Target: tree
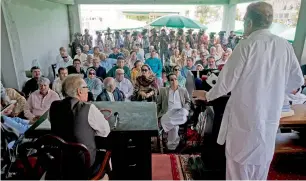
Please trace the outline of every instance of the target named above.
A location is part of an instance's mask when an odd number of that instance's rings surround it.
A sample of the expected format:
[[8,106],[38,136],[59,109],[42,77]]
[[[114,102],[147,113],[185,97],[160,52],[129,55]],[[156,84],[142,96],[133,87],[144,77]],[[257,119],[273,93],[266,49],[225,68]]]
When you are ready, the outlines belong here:
[[221,6],[215,6],[199,5],[201,6],[196,6],[196,12],[195,10],[196,16],[202,24],[207,24],[211,22],[220,20],[221,18],[220,14],[221,8]]
[[300,8],[301,4],[301,2],[298,2],[295,8],[296,12],[293,16],[292,14],[291,20],[292,24],[291,25],[292,27],[296,27],[299,15]]

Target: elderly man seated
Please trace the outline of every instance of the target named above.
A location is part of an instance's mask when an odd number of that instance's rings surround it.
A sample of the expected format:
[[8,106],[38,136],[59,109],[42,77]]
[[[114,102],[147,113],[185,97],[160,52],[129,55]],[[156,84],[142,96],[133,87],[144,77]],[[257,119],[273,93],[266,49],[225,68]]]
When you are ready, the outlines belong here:
[[119,56],[117,59],[117,65],[116,65],[110,69],[108,73],[107,72],[107,77],[115,77],[116,73],[116,70],[119,69],[123,69],[125,73],[124,75],[125,77],[130,79],[131,75],[130,73],[130,69],[126,66],[125,65],[125,58],[124,60],[123,56]]
[[[99,159],[101,152],[97,152],[97,146],[95,140],[95,136],[102,137],[107,137],[110,132],[109,122],[105,120],[104,116],[96,106],[90,103],[86,103],[88,98],[88,88],[85,82],[80,75],[71,74],[67,76],[63,83],[63,91],[67,97],[63,100],[59,101],[54,101],[51,105],[49,114],[51,126],[51,133],[62,138],[63,139],[68,142],[72,142],[84,144],[88,148],[90,155],[90,165],[93,166],[95,161],[102,163],[102,159]],[[77,153],[72,152],[67,155],[69,160],[69,156],[71,156],[72,167],[76,167],[75,169],[67,168],[68,171],[72,171],[75,173],[67,173],[67,175],[72,176],[68,179],[73,179],[88,178],[88,175],[82,175],[87,173],[85,172],[75,170],[81,169],[78,164],[73,164],[79,159],[75,159],[80,155]],[[92,168],[92,170],[96,170],[98,168]]]
[[113,102],[118,101],[125,101],[125,97],[124,93],[117,88],[115,82],[114,78],[110,77],[106,78],[103,83],[104,87],[101,94],[97,97],[96,101],[109,101]]
[[38,80],[41,76],[41,71],[39,67],[35,66],[34,65],[31,69],[32,77],[34,78],[32,78],[26,82],[24,88],[23,87],[22,91],[25,95],[26,98],[33,92],[37,90],[38,89],[38,85],[37,82]]
[[66,76],[67,78],[68,72],[67,68],[63,68],[63,67],[59,69],[58,72],[59,77],[53,82],[52,89],[53,90],[59,95],[60,99],[63,99],[64,97],[62,93],[62,83],[65,78]]
[[216,62],[217,67],[218,66],[221,65],[226,64],[227,61],[229,57],[229,53],[228,52],[224,52],[222,55],[222,58]]
[[116,71],[116,75],[115,82],[118,89],[124,93],[126,101],[130,100],[130,99],[133,94],[134,89],[132,84],[131,81],[126,78],[124,78],[124,70],[122,69],[117,69]]
[[27,101],[28,102],[28,106],[26,106],[24,113],[25,113],[25,117],[30,120],[35,122],[38,118],[44,114],[50,107],[52,102],[60,99],[58,94],[49,88],[50,81],[46,78],[40,78],[38,81],[39,89],[31,94]]
[[168,133],[167,140],[167,148],[174,151],[179,144],[180,140],[178,133],[179,129],[179,125],[186,123],[190,107],[190,100],[189,95],[186,89],[179,86],[176,74],[169,74],[168,79],[170,82],[170,87],[166,87],[160,88],[157,103],[158,118],[161,118],[160,121],[164,131]]

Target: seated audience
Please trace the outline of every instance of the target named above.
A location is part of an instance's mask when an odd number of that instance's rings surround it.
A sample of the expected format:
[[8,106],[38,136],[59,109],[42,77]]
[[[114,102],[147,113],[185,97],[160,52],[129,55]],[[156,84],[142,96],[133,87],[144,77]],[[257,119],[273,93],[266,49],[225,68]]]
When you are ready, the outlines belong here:
[[115,80],[116,86],[118,89],[124,93],[125,97],[126,100],[130,100],[133,93],[133,89],[134,89],[132,84],[131,81],[126,78],[124,78],[124,70],[122,69],[117,69],[116,72],[116,76]]
[[5,103],[7,104],[11,102],[13,100],[17,101],[16,102],[14,107],[9,115],[15,117],[20,115],[24,110],[26,106],[27,102],[25,98],[21,95],[15,89],[11,88],[4,88],[1,82],[1,92],[3,92],[3,96],[5,96],[5,99],[2,101],[6,101]]
[[83,69],[86,73],[88,68],[93,66],[93,55],[90,54],[88,55],[87,56],[86,62],[83,63]]
[[211,56],[207,58],[208,65],[207,65],[206,69],[217,69],[216,63],[215,62],[215,58],[212,56]]
[[195,64],[196,65],[200,64],[201,65],[204,67],[208,66],[207,65],[207,57],[205,56],[207,56],[205,52],[202,52],[200,55],[200,60],[196,61]]
[[[88,148],[90,155],[90,162],[91,168],[95,161],[102,163],[102,160],[95,160],[97,159],[96,155],[98,154],[95,141],[95,136],[103,137],[107,137],[110,132],[110,127],[108,122],[98,108],[93,104],[87,102],[88,94],[88,89],[86,83],[80,75],[71,74],[67,76],[63,83],[63,91],[66,97],[64,100],[58,101],[54,101],[51,106],[49,114],[49,118],[51,125],[51,133],[61,138],[67,142],[71,142],[84,144]],[[75,169],[68,168],[71,170],[75,171]],[[93,168],[91,169],[95,170],[98,168]],[[75,158],[74,155],[71,157]]]
[[182,63],[178,63],[182,60],[182,57],[181,57],[179,49],[175,49],[173,54],[170,58],[170,66],[173,66],[181,64]]
[[187,65],[183,67],[181,71],[181,74],[185,79],[187,76],[188,71],[192,71],[196,70],[196,67],[193,65],[194,61],[192,57],[188,57],[187,60]]
[[53,81],[52,90],[54,91],[59,95],[60,99],[64,99],[64,97],[62,93],[62,83],[65,78],[66,76],[67,78],[68,72],[67,68],[65,68],[61,67],[60,69],[59,67],[58,73],[59,77],[55,79],[54,83]]
[[192,52],[191,58],[192,56],[195,62],[196,61],[200,60],[200,58],[198,54],[198,51],[195,49],[193,49]]
[[67,68],[69,66],[73,65],[73,61],[71,57],[66,53],[65,56],[63,56],[61,60],[56,64],[55,72],[57,73],[59,68],[63,67]]
[[211,47],[210,50],[210,55],[208,55],[214,57],[215,60],[219,60],[221,58],[217,55],[216,48],[215,47]]
[[222,57],[222,56],[224,52],[223,48],[222,48],[221,44],[217,44],[216,46],[215,44],[216,50],[216,54],[218,57]]
[[177,78],[175,74],[171,74],[167,77],[170,82],[170,87],[164,88],[160,88],[159,93],[157,100],[157,106],[158,118],[159,118],[164,131],[168,133],[167,140],[167,148],[170,150],[175,150],[179,144],[180,140],[178,133],[179,129],[179,125],[183,124],[187,121],[187,117],[189,112],[191,102],[187,91],[185,88],[181,88],[178,84]]
[[229,53],[225,52],[224,52],[221,59],[216,62],[217,67],[218,66],[226,63],[229,57]]
[[107,57],[111,54],[113,53],[108,44],[105,44],[103,52]]
[[26,82],[24,87],[23,87],[22,91],[25,95],[26,98],[28,98],[30,94],[37,90],[38,88],[38,84],[37,82],[38,80],[41,76],[41,72],[39,67],[34,66],[34,67],[31,68],[32,78]]
[[155,50],[154,49],[154,46],[150,46],[149,48],[149,52],[145,54],[145,60],[149,59],[151,56],[151,51]]
[[104,87],[100,95],[97,97],[96,101],[112,101],[110,102],[119,101],[125,101],[125,97],[124,93],[117,88],[115,82],[114,78],[110,77],[108,77],[104,80],[103,85],[104,83]]
[[137,77],[132,98],[133,101],[146,101],[151,102],[156,101],[156,96],[158,92],[158,85],[156,84],[156,80],[155,76],[152,71],[150,67],[151,66],[144,64],[141,68],[142,75]]
[[184,52],[187,57],[191,57],[192,55],[192,50],[194,49],[191,48],[189,43],[187,42],[185,45],[185,49],[182,50],[182,52]]
[[127,60],[126,58],[126,63],[124,64],[130,68],[128,69],[132,69],[134,66],[134,64],[137,60],[136,52],[132,51],[131,50],[130,56]]
[[60,100],[59,95],[48,87],[50,83],[49,79],[43,77],[38,80],[39,90],[36,91],[31,94],[27,101],[28,103],[24,111],[25,117],[29,120],[34,121],[34,122],[47,111],[48,111],[53,101]]
[[144,62],[144,54],[142,54],[142,51],[141,53],[139,47],[135,45],[134,47],[133,45],[133,51],[137,53],[136,54],[137,60],[142,60],[140,61]]
[[204,68],[201,64],[197,64],[196,67],[196,71],[200,71],[204,70]]
[[105,80],[106,74],[106,69],[100,65],[100,60],[96,58],[93,58],[93,66],[89,68],[91,68],[95,70],[96,72],[96,77],[97,77],[103,80],[104,78]]
[[[176,74],[176,76],[179,86],[185,88],[186,81],[186,77],[185,79],[181,74],[181,71],[179,66],[177,65],[173,67],[172,71],[175,76]],[[168,80],[166,83],[166,87],[169,87],[170,86],[170,82]]]
[[81,61],[78,59],[74,59],[73,61],[73,65],[67,67],[68,73],[69,74],[80,74],[84,76],[85,77],[86,77],[86,73],[85,72],[81,66]]
[[126,60],[129,56],[130,58],[130,52],[123,46],[125,45],[120,45],[120,51],[124,56],[124,57]]
[[93,51],[89,49],[91,48],[87,45],[84,45],[83,49],[83,53],[87,55],[89,54],[93,54]]
[[163,70],[162,73],[163,87],[166,87],[167,82],[168,84],[167,74],[165,70]]
[[125,65],[125,61],[123,57],[124,56],[119,56],[117,59],[117,64],[108,71],[107,76],[108,77],[112,77],[114,78],[116,74],[116,70],[119,69],[123,69],[125,73],[126,74],[124,74],[126,78],[130,79],[131,75],[130,74],[130,69],[126,66]]
[[60,54],[58,55],[57,55],[55,64],[56,63],[61,62],[63,59],[67,57],[69,61],[70,59],[72,62],[72,58],[67,54],[67,51],[65,47],[60,47],[59,52],[60,50]]
[[145,61],[145,65],[146,64],[150,67],[150,71],[152,71],[155,75],[156,80],[157,78],[157,83],[161,88],[162,84],[162,69],[163,67],[160,59],[156,57],[156,51],[154,50],[152,51],[151,52],[151,57]]
[[96,46],[95,48],[94,46],[93,53],[93,58],[99,59],[100,57],[100,48]]
[[113,47],[113,53],[108,56],[109,58],[116,59],[120,56],[124,57],[124,55],[120,52],[119,51],[118,47]]
[[76,54],[74,58],[75,59],[79,59],[83,65],[85,63],[87,59],[87,55],[83,53],[82,54],[81,48],[78,47],[76,50]]
[[187,62],[187,56],[185,52],[182,52],[181,55],[181,62],[180,60],[177,64],[181,67],[182,67],[186,66]]
[[91,92],[93,95],[95,101],[97,97],[102,91],[102,81],[98,78],[96,76],[96,72],[93,68],[89,68],[87,71],[87,77],[84,79],[88,87],[90,93]]
[[104,68],[106,69],[106,73],[108,73],[111,68],[115,65],[116,65],[117,60],[115,59],[113,59],[107,58],[105,54],[103,53],[101,53],[100,56],[100,65]]
[[131,71],[131,81],[133,84],[134,85],[136,81],[136,78],[141,75],[141,66],[143,65],[142,61],[138,60],[134,63],[134,66]]

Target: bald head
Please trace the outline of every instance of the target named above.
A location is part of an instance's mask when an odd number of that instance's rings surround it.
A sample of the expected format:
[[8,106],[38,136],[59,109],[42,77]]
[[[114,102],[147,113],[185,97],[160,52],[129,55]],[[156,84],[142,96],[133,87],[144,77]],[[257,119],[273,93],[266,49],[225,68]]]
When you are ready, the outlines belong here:
[[264,2],[258,2],[250,4],[247,8],[247,11],[244,18],[244,27],[246,35],[248,35],[254,31],[258,30],[259,29],[267,29],[271,26],[273,19],[273,8],[271,4]]
[[115,81],[114,78],[110,77],[106,77],[108,78],[105,78],[103,82],[104,86],[105,89],[109,92],[113,92],[116,87],[115,85]]

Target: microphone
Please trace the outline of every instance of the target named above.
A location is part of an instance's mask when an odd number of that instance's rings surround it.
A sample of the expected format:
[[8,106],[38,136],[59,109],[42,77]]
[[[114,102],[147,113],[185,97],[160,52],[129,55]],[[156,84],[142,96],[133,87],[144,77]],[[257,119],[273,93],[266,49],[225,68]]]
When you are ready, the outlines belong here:
[[119,121],[119,113],[117,112],[114,113],[115,119],[115,123],[113,129],[116,129],[117,125]]

